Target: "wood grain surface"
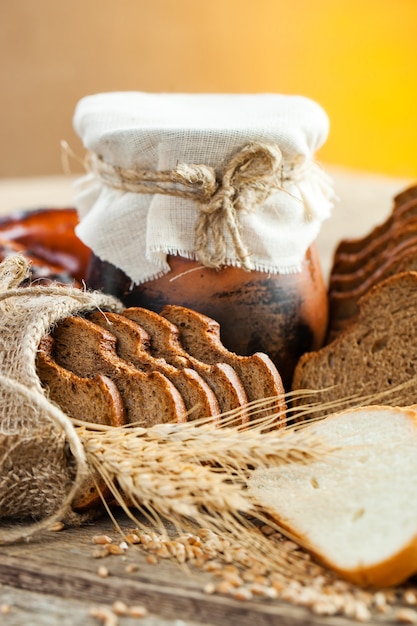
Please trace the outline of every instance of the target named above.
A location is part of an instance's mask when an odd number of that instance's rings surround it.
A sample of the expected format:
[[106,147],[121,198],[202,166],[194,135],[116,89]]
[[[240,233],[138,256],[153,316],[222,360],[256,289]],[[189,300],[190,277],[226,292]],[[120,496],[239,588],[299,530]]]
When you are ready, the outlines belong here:
[[[156,566],[146,562],[146,553],[133,545],[122,555],[114,555],[101,559],[94,558],[93,553],[99,547],[92,542],[95,535],[107,534],[117,543],[122,538],[110,519],[106,516],[99,520],[77,528],[68,528],[58,532],[47,531],[29,542],[0,547],[0,622],[2,626],[80,625],[101,624],[88,614],[93,607],[111,606],[115,601],[122,601],[128,605],[144,605],[149,614],[140,620],[129,617],[118,617],[118,626],[129,626],[139,623],[143,626],[270,626],[274,625],[293,626],[309,625],[348,626],[355,622],[343,617],[322,617],[305,608],[281,601],[264,599],[244,601],[217,594],[206,594],[203,587],[213,579],[212,575],[192,567],[181,566],[171,560],[160,560]],[[396,624],[395,620],[386,615],[375,618],[369,624]],[[125,532],[133,528],[132,522],[122,514],[117,519]],[[109,575],[105,577],[99,576],[98,567],[105,565]],[[133,573],[128,570],[133,563],[137,568]]]

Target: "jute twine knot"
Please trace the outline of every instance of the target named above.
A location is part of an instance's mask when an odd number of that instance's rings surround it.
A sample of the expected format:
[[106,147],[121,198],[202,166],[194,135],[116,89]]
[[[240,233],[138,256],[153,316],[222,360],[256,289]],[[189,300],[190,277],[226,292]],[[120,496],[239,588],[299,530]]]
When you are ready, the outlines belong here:
[[172,170],[160,171],[123,168],[106,163],[103,158],[93,153],[88,154],[87,167],[106,184],[114,188],[135,193],[158,194],[169,195],[193,200],[198,205],[199,211],[195,227],[195,250],[197,258],[204,266],[219,269],[228,259],[228,233],[239,265],[248,270],[252,269],[249,252],[242,238],[238,212],[243,211],[248,213],[256,211],[275,190],[282,189],[283,177],[282,152],[277,145],[258,142],[253,142],[240,149],[221,167],[217,169],[203,164],[191,165],[180,163]]

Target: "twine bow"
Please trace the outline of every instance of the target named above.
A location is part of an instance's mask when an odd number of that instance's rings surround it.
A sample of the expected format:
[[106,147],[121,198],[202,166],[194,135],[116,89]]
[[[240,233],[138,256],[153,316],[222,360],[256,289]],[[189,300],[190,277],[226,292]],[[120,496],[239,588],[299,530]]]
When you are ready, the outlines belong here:
[[236,257],[242,267],[248,270],[252,269],[249,252],[241,236],[241,227],[238,217],[239,211],[253,212],[259,208],[273,191],[281,188],[283,179],[282,153],[276,144],[252,143],[245,146],[231,157],[229,161],[217,170],[210,166],[179,164],[172,170],[162,171],[131,169],[110,165],[94,153],[88,154],[88,166],[105,184],[120,190],[139,193],[170,195],[190,199],[197,203],[199,211],[195,227],[195,249],[198,260],[206,267],[219,268],[227,261],[228,231]]

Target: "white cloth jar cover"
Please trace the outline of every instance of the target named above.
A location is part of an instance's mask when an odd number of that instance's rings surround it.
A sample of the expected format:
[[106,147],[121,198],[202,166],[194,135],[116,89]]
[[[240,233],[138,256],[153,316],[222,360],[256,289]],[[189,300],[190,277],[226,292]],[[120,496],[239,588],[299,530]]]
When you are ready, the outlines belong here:
[[[101,260],[109,262],[124,271],[134,284],[140,284],[169,272],[167,255],[178,255],[192,259],[200,259],[204,265],[215,267],[224,264],[271,273],[299,272],[306,251],[318,235],[322,221],[330,216],[334,196],[330,178],[314,160],[315,152],[325,143],[329,128],[327,115],[318,104],[305,97],[273,94],[234,95],[218,94],[153,94],[138,92],[116,92],[87,96],[78,103],[74,117],[74,126],[87,151],[88,173],[77,181],[75,203],[81,220],[76,234]],[[215,244],[221,242],[220,258]]]

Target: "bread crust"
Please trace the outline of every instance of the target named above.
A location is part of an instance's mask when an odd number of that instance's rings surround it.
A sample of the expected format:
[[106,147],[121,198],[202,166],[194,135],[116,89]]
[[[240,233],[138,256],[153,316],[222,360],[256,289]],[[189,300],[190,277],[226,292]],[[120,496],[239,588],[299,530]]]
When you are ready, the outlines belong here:
[[276,398],[276,401],[263,411],[263,415],[274,414],[285,416],[286,405],[284,399],[284,389],[282,381],[276,368],[268,356],[263,353],[256,353],[250,356],[242,356],[229,351],[222,343],[220,335],[220,325],[214,320],[193,310],[174,305],[166,305],[160,314],[178,327],[181,341],[188,353],[202,361],[211,364],[218,362],[228,363],[238,374],[243,384],[249,402],[254,402],[260,399]]
[[110,333],[87,319],[78,317],[67,317],[53,331],[55,343],[54,357],[58,364],[80,376],[86,377],[101,374],[108,376],[116,385],[123,399],[127,422],[144,424],[148,426],[163,422],[187,422],[187,412],[182,397],[172,383],[160,371],[142,372],[119,357],[116,352],[116,338]]
[[[282,529],[294,540],[311,553],[324,565],[349,581],[364,587],[385,588],[401,584],[417,571],[417,523],[415,523],[415,535],[401,544],[403,529],[401,524],[402,510],[398,510],[398,529],[391,518],[389,531],[398,533],[398,538],[394,541],[391,555],[382,548],[382,553],[371,554],[367,548],[368,533],[363,533],[363,544],[355,542],[355,565],[347,567],[335,546],[337,539],[343,540],[343,527],[334,528],[334,539],[328,541],[327,532],[333,532],[328,529],[320,536],[322,518],[327,515],[330,521],[334,514],[338,524],[346,523],[346,533],[351,532],[352,521],[350,514],[352,509],[341,504],[342,518],[335,510],[323,511],[320,507],[323,502],[328,502],[332,496],[331,489],[340,487],[344,501],[352,496],[355,489],[360,490],[365,473],[379,475],[374,462],[384,463],[384,442],[381,451],[372,441],[374,431],[366,424],[366,413],[370,411],[376,414],[388,413],[387,418],[391,424],[398,415],[402,423],[410,423],[411,430],[415,429],[414,440],[410,441],[410,427],[406,427],[400,438],[405,445],[415,445],[417,455],[417,412],[412,409],[378,405],[370,407],[366,406],[348,410],[344,413],[330,416],[318,423],[316,435],[326,440],[326,427],[333,422],[342,419],[350,421],[357,416],[363,426],[363,435],[357,421],[352,422],[353,451],[365,456],[367,446],[376,446],[370,466],[356,457],[351,458],[348,452],[343,450],[343,435],[340,440],[341,455],[346,454],[343,472],[350,473],[345,482],[342,476],[342,484],[337,483],[340,476],[325,482],[323,476],[324,471],[331,471],[331,464],[316,469],[313,463],[298,472],[296,465],[281,483],[282,473],[277,484],[273,476],[268,482],[268,470],[261,470],[260,475],[256,475],[249,487],[254,497]],[[374,515],[390,506],[390,490],[399,490],[399,479],[393,479],[392,484],[389,475],[388,484],[384,483],[387,492],[375,491],[376,502]],[[329,497],[322,500],[308,493],[310,472],[317,480]],[[291,479],[293,483],[296,496],[295,512],[292,504],[284,504],[282,496],[291,486]],[[392,446],[391,453],[398,456],[401,462],[402,447]],[[381,439],[386,442],[398,432],[394,430]],[[361,527],[354,533],[362,541],[360,533],[365,529]],[[338,499],[334,493],[334,507],[339,506]],[[331,434],[329,441],[334,444],[336,436]],[[369,522],[368,532],[372,533],[373,525]],[[374,531],[381,533],[382,526],[377,527]],[[316,534],[309,535],[313,526]],[[375,550],[381,549],[376,541]],[[319,495],[319,488],[312,493]],[[274,487],[278,490],[274,499]],[[308,527],[304,532],[301,527]],[[370,481],[375,477],[370,475]],[[310,501],[304,506],[304,501]]]
[[168,378],[180,393],[184,401],[189,420],[209,418],[218,420],[220,409],[215,395],[211,389],[198,373],[189,368],[179,369],[165,361],[165,359],[153,357],[149,350],[150,340],[149,334],[137,323],[120,314],[105,313],[97,311],[89,315],[89,320],[110,332],[117,338],[116,352],[124,360],[143,372],[158,371]]
[[206,363],[187,352],[181,342],[179,329],[167,319],[152,311],[141,307],[131,307],[123,310],[123,315],[145,328],[151,337],[150,350],[154,357],[163,359],[179,369],[188,368],[195,370],[205,381],[215,394],[222,414],[238,409],[242,423],[246,423],[249,419],[246,407],[248,400],[243,384],[233,367],[225,363],[216,362],[212,364]]

